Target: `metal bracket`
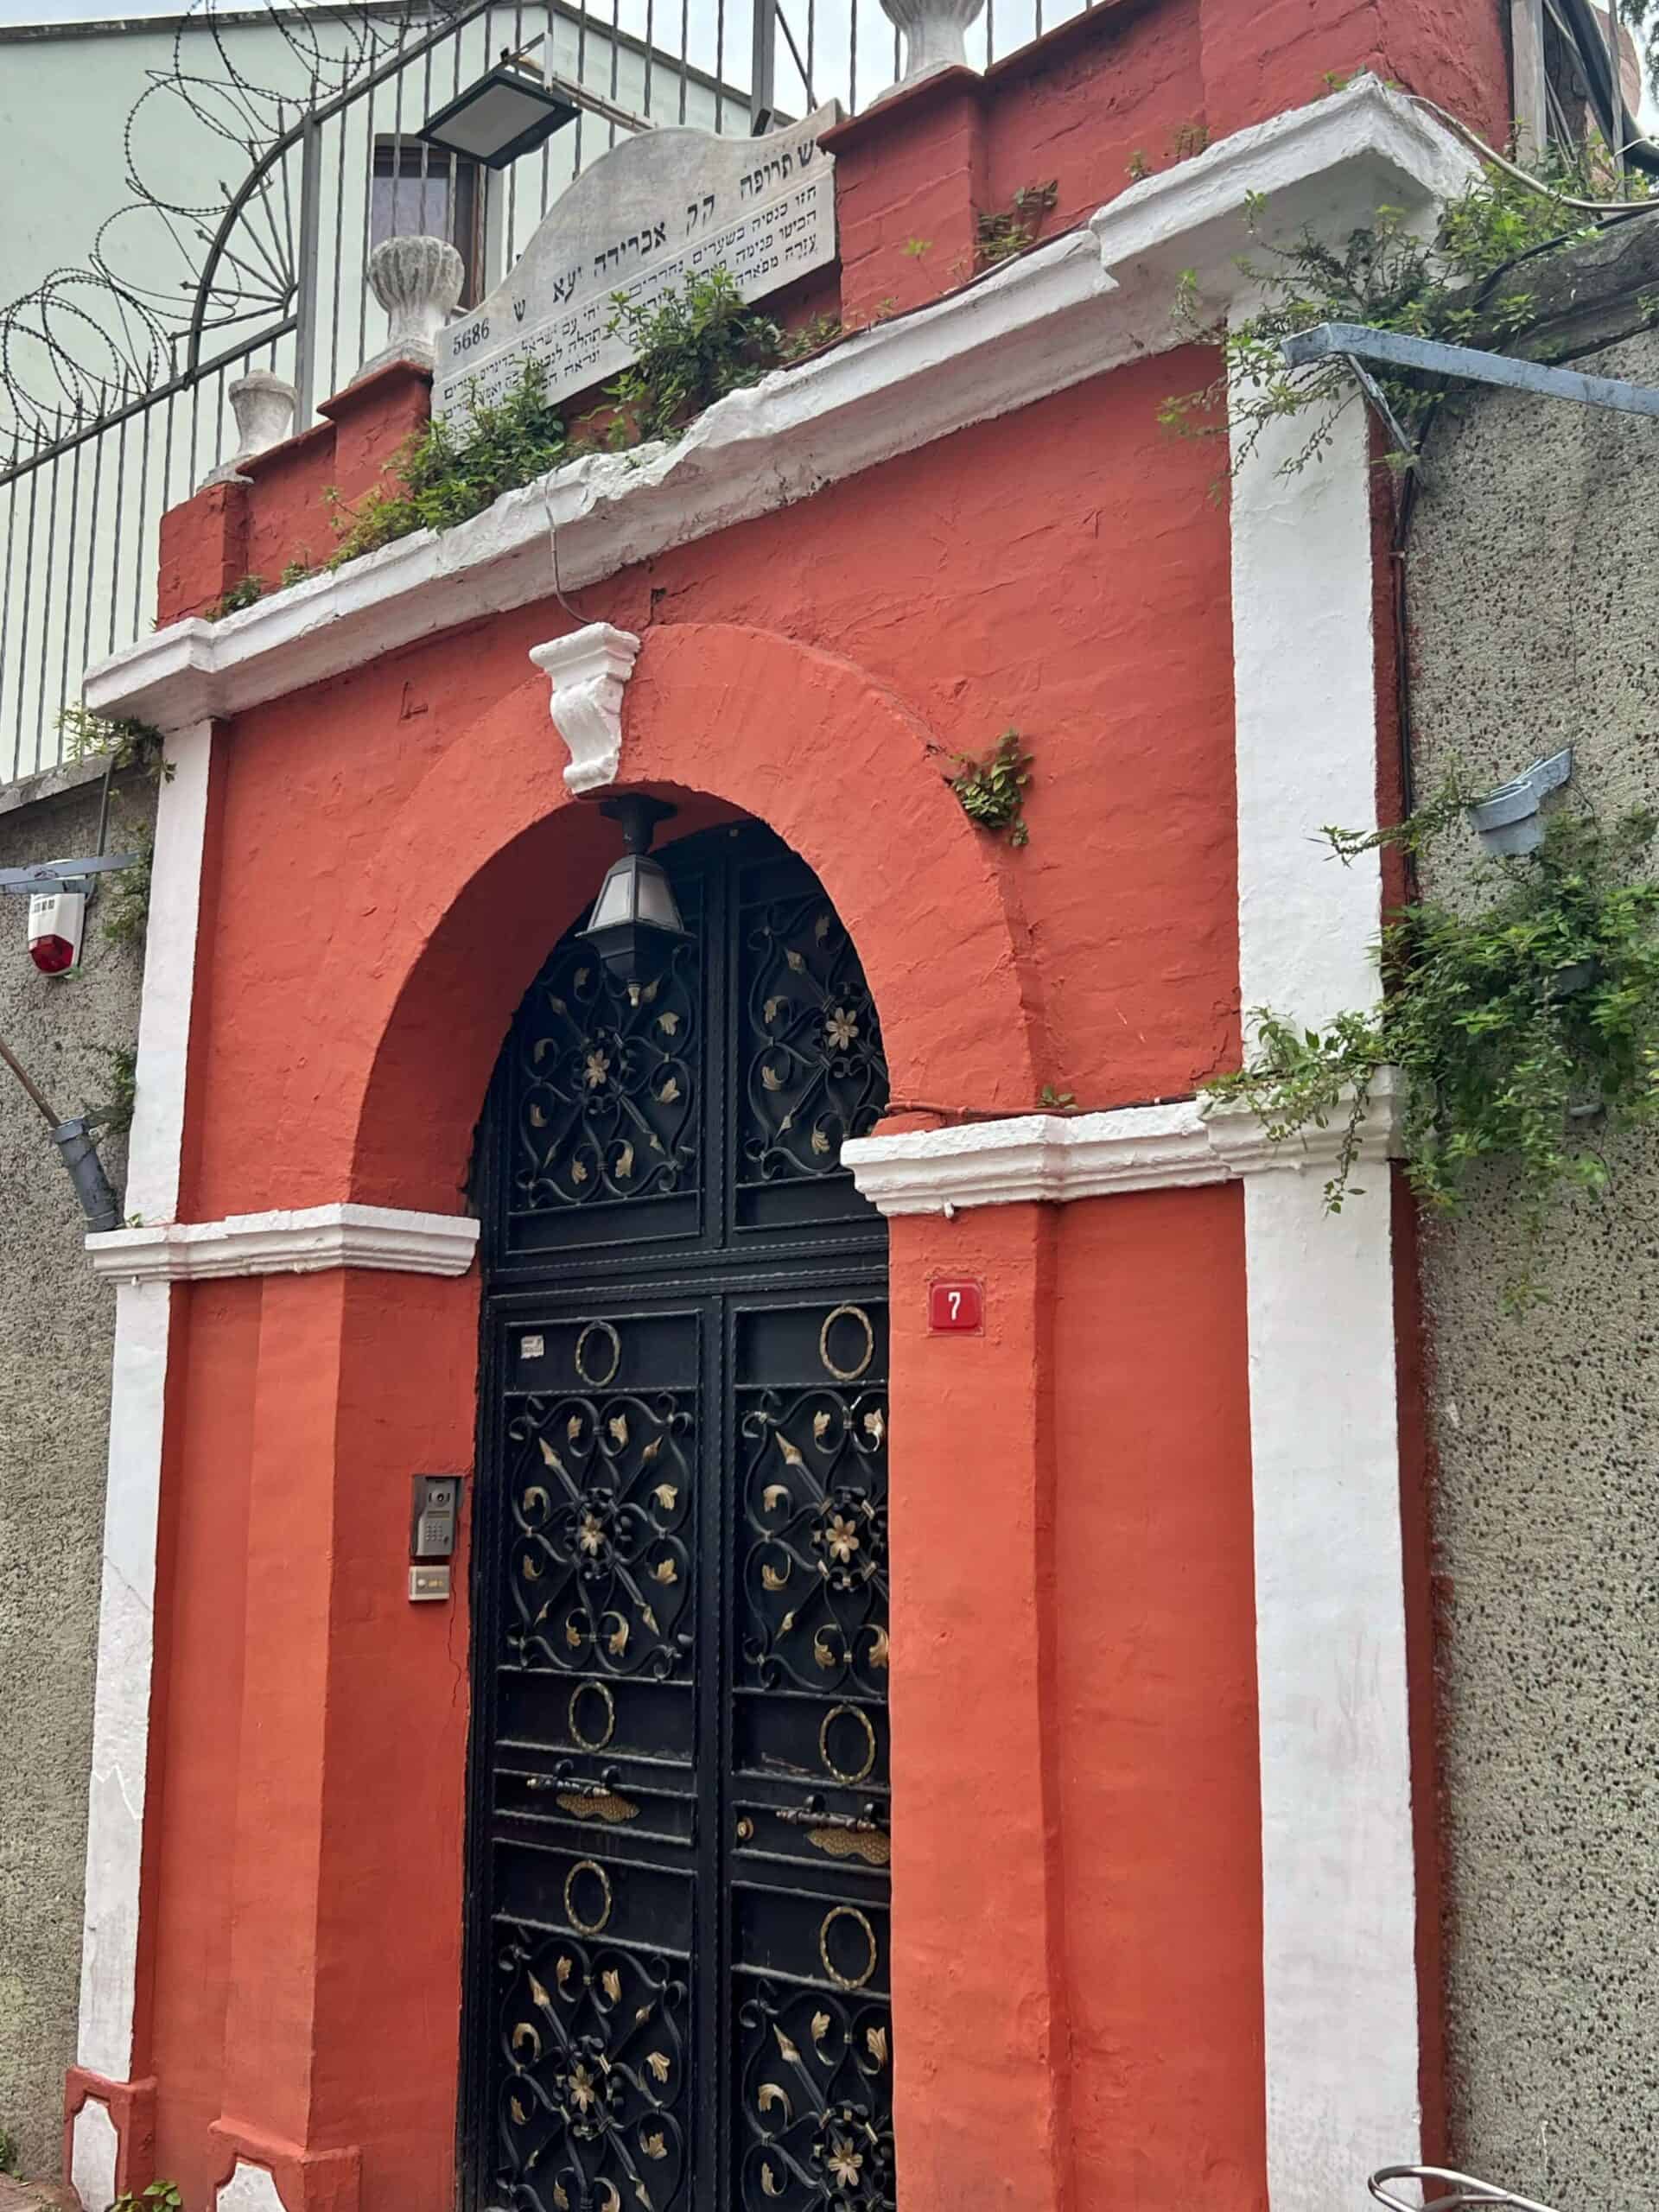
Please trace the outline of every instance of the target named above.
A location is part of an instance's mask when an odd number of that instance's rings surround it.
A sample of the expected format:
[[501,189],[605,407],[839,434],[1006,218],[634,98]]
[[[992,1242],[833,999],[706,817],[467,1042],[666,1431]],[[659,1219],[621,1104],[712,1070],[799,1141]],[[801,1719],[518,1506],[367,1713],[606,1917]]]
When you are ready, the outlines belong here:
[[1539,815],[1542,798],[1570,780],[1573,764],[1573,749],[1569,746],[1534,763],[1522,773],[1469,804],[1467,810],[1487,852],[1496,855],[1515,856],[1535,851],[1542,842],[1543,826]]
[[1478,349],[1449,345],[1366,326],[1332,321],[1293,335],[1281,342],[1281,354],[1287,367],[1302,367],[1336,356],[1486,384],[1635,415],[1659,416],[1659,388],[1590,375]]
[[135,853],[79,859],[69,859],[38,863],[22,868],[0,869],[0,892],[30,897],[51,891],[87,890],[91,887],[81,879],[133,865],[140,856]]

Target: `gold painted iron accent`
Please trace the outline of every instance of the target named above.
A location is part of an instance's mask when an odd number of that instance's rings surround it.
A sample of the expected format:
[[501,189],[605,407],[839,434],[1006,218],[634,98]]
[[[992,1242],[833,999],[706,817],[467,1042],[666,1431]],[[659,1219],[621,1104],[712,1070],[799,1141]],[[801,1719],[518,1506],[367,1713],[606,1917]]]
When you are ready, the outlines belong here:
[[[841,1904],[835,1907],[826,1915],[821,1925],[819,1942],[820,1957],[826,1974],[844,1991],[855,1991],[866,1986],[875,1974],[878,1960],[878,1942],[874,1929],[863,1913],[850,1906]],[[840,1919],[852,1920],[862,1930],[868,1947],[868,1961],[861,1975],[852,1978],[846,1977],[832,1962],[828,1950],[830,1929]]]
[[[567,1709],[568,1727],[572,1738],[585,1749],[598,1750],[607,1746],[614,1736],[616,1725],[616,1709],[614,1698],[608,1686],[603,1683],[582,1682],[576,1685],[570,1694]],[[580,1700],[589,1692],[603,1700],[606,1711],[605,1732],[594,1738],[585,1736],[578,1724],[577,1714]]]
[[[620,1337],[613,1325],[604,1319],[588,1322],[578,1336],[573,1355],[573,1361],[578,1376],[591,1388],[605,1388],[614,1379],[620,1367],[621,1349]],[[603,1375],[589,1372],[584,1360],[584,1348],[595,1335],[608,1340],[611,1357],[608,1369]]]
[[[821,1759],[826,1770],[839,1781],[849,1785],[857,1784],[868,1777],[876,1764],[877,1748],[875,1732],[868,1714],[858,1707],[843,1704],[832,1707],[822,1721],[818,1738]],[[842,1717],[855,1719],[862,1727],[866,1735],[868,1749],[863,1764],[855,1771],[849,1771],[836,1764],[829,1747],[830,1731],[836,1721]]]
[[[563,1886],[563,1902],[567,1917],[571,1925],[585,1935],[594,1935],[602,1931],[608,1923],[613,1908],[613,1896],[609,1878],[603,1868],[590,1859],[583,1859],[574,1864],[567,1874]],[[572,1894],[576,1878],[584,1872],[592,1873],[600,1881],[604,1895],[604,1908],[599,1917],[592,1921],[584,1920],[576,1912]]]
[[608,1824],[622,1823],[638,1818],[640,1808],[637,1804],[613,1791],[602,1789],[593,1794],[566,1790],[558,1792],[556,1801],[562,1810],[579,1820],[597,1819]]
[[745,1816],[740,1818],[736,1825],[736,1838],[741,1842],[745,1842],[752,1840],[755,1833],[754,1822],[749,1818]]
[[[853,1382],[862,1376],[873,1362],[874,1349],[874,1333],[868,1314],[861,1307],[849,1303],[834,1308],[825,1319],[820,1332],[819,1349],[821,1362],[826,1371],[838,1381]],[[861,1324],[866,1334],[866,1348],[861,1360],[854,1367],[848,1369],[838,1366],[830,1357],[829,1344],[830,1332],[836,1321],[844,1318],[854,1319]]]
[[842,1828],[820,1827],[807,1830],[808,1841],[834,1859],[858,1858],[874,1868],[890,1865],[891,1839],[879,1831],[856,1832]]

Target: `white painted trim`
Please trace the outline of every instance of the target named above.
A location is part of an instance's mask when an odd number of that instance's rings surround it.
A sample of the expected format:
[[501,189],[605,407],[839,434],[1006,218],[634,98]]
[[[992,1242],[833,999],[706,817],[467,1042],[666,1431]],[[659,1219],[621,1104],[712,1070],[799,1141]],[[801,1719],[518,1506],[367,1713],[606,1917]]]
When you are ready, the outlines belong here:
[[105,2212],[116,2196],[118,2134],[108,2109],[101,2101],[88,2096],[73,2121],[70,2181],[86,2212]]
[[168,1224],[89,1235],[85,1241],[94,1273],[126,1283],[156,1283],[354,1268],[454,1277],[466,1274],[475,1255],[480,1224],[467,1217],[344,1203],[232,1217],[212,1222]]
[[215,2192],[215,2212],[285,2212],[274,2176],[267,2168],[238,2157],[230,2177]]
[[164,1283],[133,1283],[118,1288],[89,1805],[78,2055],[79,2065],[116,2082],[130,2079],[137,1959],[140,1874],[148,1759],[157,1528],[171,1292]]
[[[1322,1185],[1333,1171],[1344,1132],[1340,1121],[1282,1143],[1269,1140],[1257,1117],[1231,1108],[1207,1111],[1196,1098],[1166,1103],[1072,1116],[1039,1114],[847,1141],[841,1154],[861,1192],[886,1216],[931,1213],[994,1204],[1071,1201],[1147,1190],[1210,1184],[1263,1173],[1297,1172]],[[1362,1158],[1385,1158],[1393,1144],[1396,1116],[1395,1086],[1386,1071],[1378,1081],[1361,1137]]]
[[[165,1283],[129,1281],[117,1291],[86,1871],[78,2057],[80,2066],[115,2082],[129,2079],[132,2056],[143,1831],[149,1744],[156,1548],[171,1296]],[[136,1071],[137,1095],[129,1153],[127,1205],[164,1224],[176,1212],[212,748],[212,725],[203,721],[175,730],[166,747],[172,771],[159,791]]]
[[622,705],[625,686],[632,674],[641,644],[638,636],[598,621],[530,650],[529,659],[549,677],[551,687],[550,715],[571,756],[563,772],[567,787],[577,795],[614,783],[620,772],[622,741]]
[[[868,329],[816,359],[721,401],[673,444],[582,458],[496,503],[487,513],[439,535],[423,531],[214,623],[187,619],[150,633],[87,674],[84,697],[96,713],[143,717],[166,729],[211,715],[224,717],[349,671],[436,631],[549,597],[548,530],[556,532],[564,589],[589,584],[670,549],[798,500],[829,484],[1181,341],[1171,309],[1176,273],[1192,268],[1202,299],[1225,304],[1241,283],[1235,257],[1315,224],[1338,226],[1369,213],[1381,200],[1416,210],[1474,172],[1468,150],[1404,97],[1366,77],[1331,98],[1245,130],[1122,194],[1080,231],[1048,243],[938,302]],[[1253,226],[1248,210],[1261,194],[1268,205]]]
[[[1419,2002],[1389,1178],[1376,1174],[1331,1218],[1311,1178],[1251,1176],[1244,1188],[1263,1869],[1263,1952],[1268,2186],[1271,2212],[1328,2212],[1380,2165],[1421,2155]],[[1295,422],[1275,423],[1236,473],[1230,499],[1238,825],[1239,957],[1243,998],[1311,1024],[1374,1000],[1381,883],[1375,854],[1344,868],[1312,835],[1321,823],[1364,829],[1375,823],[1378,733],[1367,423],[1357,407],[1342,418],[1325,460],[1290,476],[1276,473],[1306,433]]]
[[130,1137],[125,1201],[128,1211],[150,1222],[170,1222],[177,1211],[191,1014],[193,1001],[213,735],[211,722],[201,721],[177,730],[167,740],[166,754],[172,773],[162,785],[158,798],[136,1070],[137,1085]]

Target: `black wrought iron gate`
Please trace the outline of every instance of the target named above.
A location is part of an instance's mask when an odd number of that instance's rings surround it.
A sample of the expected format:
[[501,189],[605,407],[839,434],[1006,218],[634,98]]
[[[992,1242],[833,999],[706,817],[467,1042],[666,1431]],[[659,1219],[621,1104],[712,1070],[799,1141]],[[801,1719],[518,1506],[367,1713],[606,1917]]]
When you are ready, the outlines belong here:
[[885,1228],[838,1165],[841,1139],[871,1127],[887,1099],[879,1022],[854,947],[811,873],[767,832],[748,826],[690,838],[664,852],[692,938],[655,982],[617,985],[574,934],[559,946],[521,1008],[496,1074],[480,1158],[486,1272],[484,1407],[474,1536],[474,1713],[462,2165],[467,2202],[537,2212],[796,2212],[893,2205],[889,1955]]

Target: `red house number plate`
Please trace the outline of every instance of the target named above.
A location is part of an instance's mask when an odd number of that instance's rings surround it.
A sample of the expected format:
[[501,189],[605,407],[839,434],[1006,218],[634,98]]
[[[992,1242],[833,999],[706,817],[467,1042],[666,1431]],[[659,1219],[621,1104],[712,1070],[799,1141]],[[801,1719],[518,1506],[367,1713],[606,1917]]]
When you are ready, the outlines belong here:
[[979,1332],[983,1328],[983,1291],[981,1283],[969,1280],[931,1282],[929,1287],[928,1325],[931,1332]]

